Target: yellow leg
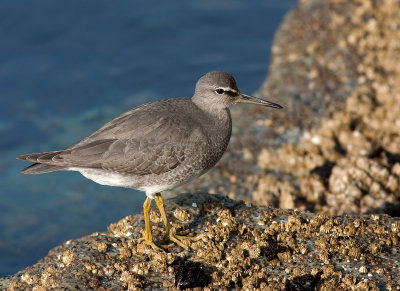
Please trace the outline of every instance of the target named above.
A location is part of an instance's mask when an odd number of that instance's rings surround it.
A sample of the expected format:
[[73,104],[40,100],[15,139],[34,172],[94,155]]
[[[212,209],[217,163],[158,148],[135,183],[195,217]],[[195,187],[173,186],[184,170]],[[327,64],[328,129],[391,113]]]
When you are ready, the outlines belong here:
[[150,221],[150,211],[151,203],[152,199],[151,199],[148,197],[147,197],[143,205],[144,216],[145,222],[145,233],[144,237],[140,239],[140,241],[144,240],[146,244],[151,246],[153,249],[160,250],[160,249],[153,241],[151,232]]
[[[165,228],[166,232],[166,236],[173,242],[185,249],[189,247],[182,243],[181,239],[187,239],[195,241],[199,240],[202,237],[185,237],[190,231],[184,231],[177,234],[175,229],[171,227],[166,214],[164,206],[164,200],[160,193],[155,194],[155,201],[160,212]],[[154,250],[162,250],[161,248],[167,249],[173,247],[173,244],[167,245],[163,245],[157,246],[153,241],[150,224],[150,211],[151,203],[152,199],[147,197],[143,205],[144,216],[145,222],[145,233],[144,237],[139,240],[140,242],[144,240],[146,244],[151,246]]]
[[[164,204],[164,200],[161,194],[158,192],[155,196],[155,201],[160,212],[165,228],[167,237],[172,241],[178,245],[185,249],[188,249],[188,246],[184,245],[181,240],[186,238],[192,240],[198,240],[197,238],[185,237],[185,235],[187,235],[189,231],[184,231],[179,234],[176,233],[175,229],[172,229],[168,220],[168,218],[165,211]],[[166,246],[167,248],[171,246]]]

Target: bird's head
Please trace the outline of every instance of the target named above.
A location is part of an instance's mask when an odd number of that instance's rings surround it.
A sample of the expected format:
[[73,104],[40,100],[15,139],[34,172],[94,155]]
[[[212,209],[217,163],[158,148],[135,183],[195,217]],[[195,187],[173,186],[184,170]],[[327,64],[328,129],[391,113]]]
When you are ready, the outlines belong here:
[[225,109],[234,104],[239,103],[248,103],[266,106],[267,107],[282,108],[282,106],[272,102],[259,98],[242,93],[237,87],[235,79],[230,74],[219,71],[212,71],[201,77],[197,82],[194,96],[192,97],[192,101],[203,108],[208,108],[211,110]]

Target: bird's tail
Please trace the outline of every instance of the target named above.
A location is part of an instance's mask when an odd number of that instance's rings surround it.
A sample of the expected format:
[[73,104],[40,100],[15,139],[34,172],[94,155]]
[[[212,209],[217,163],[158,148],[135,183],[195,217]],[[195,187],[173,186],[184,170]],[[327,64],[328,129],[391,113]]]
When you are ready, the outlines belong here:
[[21,171],[22,174],[40,174],[45,173],[62,170],[65,170],[65,167],[56,166],[43,164],[37,163],[36,163],[29,166],[22,170]]
[[64,170],[66,169],[66,167],[47,164],[46,161],[51,161],[52,157],[53,157],[61,152],[59,151],[55,152],[51,152],[37,153],[18,156],[17,159],[21,160],[34,162],[35,163],[27,167],[20,172],[23,174],[39,174],[51,172],[55,171]]

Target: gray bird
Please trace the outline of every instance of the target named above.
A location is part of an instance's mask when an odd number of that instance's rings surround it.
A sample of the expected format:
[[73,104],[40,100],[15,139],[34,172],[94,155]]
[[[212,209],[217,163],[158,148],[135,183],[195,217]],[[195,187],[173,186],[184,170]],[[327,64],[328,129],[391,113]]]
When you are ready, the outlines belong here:
[[152,199],[156,202],[164,223],[167,238],[184,248],[188,247],[181,241],[186,233],[178,234],[170,226],[164,207],[164,200],[160,193],[165,190],[174,188],[200,176],[206,172],[218,162],[226,150],[231,136],[232,124],[229,106],[240,102],[256,104],[276,108],[282,108],[280,105],[255,97],[244,94],[238,90],[235,79],[229,73],[214,71],[206,74],[198,80],[193,97],[163,100],[145,104],[131,110],[114,119],[84,139],[63,150],[22,155],[17,159],[35,162],[20,172],[24,174],[38,174],[63,170],[78,171],[85,177],[103,185],[116,186],[137,189],[145,192],[147,197],[143,205],[145,222],[145,234],[143,240],[155,249],[159,248],[153,241],[150,225],[149,213]]

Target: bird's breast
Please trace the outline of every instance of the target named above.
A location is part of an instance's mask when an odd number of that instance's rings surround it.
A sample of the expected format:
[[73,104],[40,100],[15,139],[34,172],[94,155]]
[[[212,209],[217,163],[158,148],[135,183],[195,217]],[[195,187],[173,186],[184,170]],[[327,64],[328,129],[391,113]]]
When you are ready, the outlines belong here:
[[209,122],[208,127],[205,131],[207,136],[207,141],[208,145],[203,148],[207,148],[207,152],[203,154],[205,154],[205,159],[208,165],[212,167],[214,165],[220,160],[227,148],[231,136],[232,128],[231,116],[229,111],[226,111],[221,114],[220,118],[214,118]]

